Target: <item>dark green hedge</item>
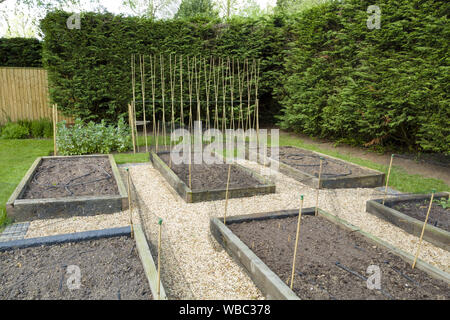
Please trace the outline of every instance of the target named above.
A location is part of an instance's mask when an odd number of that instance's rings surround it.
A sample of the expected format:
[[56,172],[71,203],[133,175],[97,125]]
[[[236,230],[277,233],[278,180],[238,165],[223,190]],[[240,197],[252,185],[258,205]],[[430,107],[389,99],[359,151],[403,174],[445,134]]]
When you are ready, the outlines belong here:
[[450,107],[449,94],[450,74],[448,48],[450,29],[447,18],[450,7],[447,1],[402,0],[377,2],[381,9],[381,29],[369,30],[366,25],[368,7],[374,1],[360,0],[335,2],[317,7],[291,18],[292,34],[294,38],[287,53],[282,87],[277,90],[283,106],[282,126],[312,135],[351,142],[361,145],[389,144],[430,151],[450,153]]
[[5,67],[42,67],[42,44],[39,40],[30,38],[0,38],[0,66]]
[[331,1],[304,12],[286,16],[274,15],[257,18],[235,18],[226,22],[205,18],[182,20],[151,21],[139,18],[90,13],[82,16],[80,30],[69,30],[65,25],[70,13],[52,12],[40,23],[44,34],[43,59],[49,74],[51,100],[68,114],[88,120],[108,119],[114,121],[127,111],[127,104],[132,100],[130,65],[130,53],[155,53],[212,56],[229,56],[262,59],[260,88],[261,114],[268,121],[278,114],[281,127],[312,135],[363,145],[393,145],[428,151],[450,153],[449,63],[448,44],[450,33],[447,17],[450,7],[448,1],[414,0],[387,0],[377,2],[382,11],[381,30],[369,30],[366,25],[368,6],[374,4],[367,0]]
[[[169,54],[198,56],[233,56],[242,59],[262,59],[260,87],[261,113],[267,115],[279,113],[279,104],[272,99],[272,89],[278,85],[279,77],[274,74],[273,59],[279,57],[282,40],[278,29],[274,28],[275,18],[242,19],[236,18],[225,24],[218,20],[206,18],[196,18],[189,20],[154,21],[133,17],[125,17],[106,14],[86,13],[81,18],[81,29],[68,29],[65,23],[70,14],[63,12],[52,12],[40,23],[44,34],[44,62],[49,74],[50,92],[52,102],[57,103],[61,110],[67,114],[87,120],[114,119],[127,111],[127,105],[132,99],[130,59],[132,53],[158,54],[162,51],[168,58]],[[150,81],[146,85],[148,97],[151,86]],[[138,86],[141,80],[137,77]],[[151,78],[148,72],[147,79]]]

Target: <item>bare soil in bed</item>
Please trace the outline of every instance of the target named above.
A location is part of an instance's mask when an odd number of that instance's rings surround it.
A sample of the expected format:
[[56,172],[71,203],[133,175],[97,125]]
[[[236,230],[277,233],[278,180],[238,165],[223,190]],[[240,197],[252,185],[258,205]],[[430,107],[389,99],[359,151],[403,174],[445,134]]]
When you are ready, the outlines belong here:
[[[298,170],[318,177],[320,169],[320,156],[308,150],[287,146],[279,147],[279,161]],[[322,171],[322,178],[331,178],[364,176],[372,174],[372,172],[358,166],[352,165],[346,163],[332,158],[324,157]],[[267,152],[267,156],[271,156],[269,147]]]
[[[431,278],[423,271],[415,269],[398,257],[387,250],[374,245],[355,233],[349,232],[320,216],[303,215],[302,218],[294,284],[293,290],[302,299],[450,299],[450,292],[447,284],[442,281]],[[254,220],[249,222],[235,223],[227,225],[261,260],[285,282],[290,284],[290,280],[297,224],[297,216],[279,219]],[[368,290],[366,279],[371,275],[365,272],[370,265],[377,265],[381,271],[381,290]]]
[[[413,218],[417,219],[424,222],[426,217],[430,201],[426,199],[421,200],[409,200],[400,202],[396,202],[392,207],[394,209]],[[427,223],[434,226],[450,232],[450,208],[445,209],[441,206],[434,202],[433,202]],[[389,206],[388,202],[385,204]]]
[[58,198],[76,196],[86,196],[115,195],[119,193],[117,185],[114,178],[108,157],[83,157],[81,158],[71,158],[43,159],[41,163],[37,168],[21,199],[33,199]]
[[[152,299],[151,291],[135,246],[133,239],[126,237],[116,237],[104,239],[22,249],[12,251],[0,252],[0,300],[49,299],[91,300],[110,299],[114,300],[143,299]],[[67,283],[72,274],[67,273],[67,268],[70,264],[80,267],[81,279],[81,285],[80,289],[69,290]]]
[[[191,189],[195,191],[208,190],[222,190],[226,189],[229,164],[208,164],[204,163],[200,164],[191,163],[191,181],[192,185]],[[248,188],[262,185],[261,183],[245,171],[234,165],[232,165],[231,170],[229,188]],[[158,155],[172,170],[188,187],[189,185],[189,164],[184,164],[176,165],[170,162],[170,153],[159,153]]]

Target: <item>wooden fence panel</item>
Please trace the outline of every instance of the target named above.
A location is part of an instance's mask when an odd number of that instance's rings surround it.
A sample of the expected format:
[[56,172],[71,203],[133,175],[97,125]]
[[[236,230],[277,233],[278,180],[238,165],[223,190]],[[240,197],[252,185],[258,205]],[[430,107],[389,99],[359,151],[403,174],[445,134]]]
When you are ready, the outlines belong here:
[[[40,68],[28,68],[0,67],[0,124],[4,124],[9,118],[13,121],[28,119],[29,120],[37,120],[43,118],[51,119],[52,115],[52,110],[49,104],[48,93],[48,85],[47,70]],[[65,120],[69,122],[73,122],[72,118],[63,116],[59,113],[58,120]]]

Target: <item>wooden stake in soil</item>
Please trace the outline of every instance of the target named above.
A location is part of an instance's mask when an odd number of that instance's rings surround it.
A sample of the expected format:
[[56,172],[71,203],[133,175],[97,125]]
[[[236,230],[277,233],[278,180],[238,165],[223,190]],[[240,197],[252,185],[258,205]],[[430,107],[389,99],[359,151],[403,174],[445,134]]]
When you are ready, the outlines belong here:
[[321,181],[321,177],[323,165],[323,162],[324,158],[322,157],[320,157],[320,165],[318,179],[318,185],[316,193],[316,201],[315,212],[315,216],[317,216],[318,212],[318,211],[319,193]]
[[419,255],[423,237],[426,225],[427,225],[427,223],[431,209],[434,197],[436,190],[432,190],[432,193],[430,201],[429,206],[427,213],[422,229],[417,250],[414,261],[412,267],[413,270],[414,268]]
[[393,161],[394,157],[394,154],[391,155],[390,163],[388,171],[388,174],[386,180],[386,184],[385,188],[384,195],[382,203],[384,205],[387,193],[388,186],[389,182],[389,179],[391,171]]
[[157,274],[158,272],[157,281],[157,289],[158,301],[160,298],[160,277],[161,265],[160,261],[161,253],[161,242],[162,224],[163,220],[159,218],[158,223],[159,227],[158,242],[158,269]]
[[133,213],[131,197],[131,176],[129,170],[129,168],[126,168],[127,174],[128,178],[127,176],[128,182],[127,181],[128,187],[128,199],[129,209],[130,221],[131,233],[131,237],[133,237],[133,228],[132,213]]
[[297,250],[299,238],[300,229],[302,212],[304,196],[302,194],[301,197],[301,203],[299,211],[297,227],[296,237],[294,253],[292,269],[291,278],[291,282],[290,287],[292,291],[293,286],[295,270],[296,260]]
[[229,187],[231,171],[231,164],[230,162],[228,169],[228,173],[226,189],[225,205],[224,220],[224,224],[226,224],[226,219],[227,211],[228,201]]

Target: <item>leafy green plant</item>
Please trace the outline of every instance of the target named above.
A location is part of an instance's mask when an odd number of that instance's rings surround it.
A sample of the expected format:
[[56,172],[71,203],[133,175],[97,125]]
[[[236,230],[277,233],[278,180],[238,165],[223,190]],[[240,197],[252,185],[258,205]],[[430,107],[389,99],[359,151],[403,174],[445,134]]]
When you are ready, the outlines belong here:
[[109,153],[114,151],[123,152],[130,150],[131,146],[131,134],[128,127],[121,117],[116,126],[111,125],[107,125],[105,121],[98,123],[91,122],[85,123],[80,119],[76,119],[73,127],[68,127],[65,121],[58,123],[57,145],[59,153],[63,155],[73,155],[84,154],[103,153],[101,154]]
[[446,199],[447,198],[442,198],[438,199],[435,199],[434,201],[437,205],[442,207],[444,209],[450,208],[450,198]]
[[53,130],[52,123],[50,120],[46,119],[43,119],[39,120],[34,120],[31,122],[30,129],[31,136],[34,138],[49,138],[53,136]]
[[29,131],[26,127],[19,124],[10,122],[5,125],[1,131],[1,137],[4,139],[23,139],[29,137],[30,132]]

